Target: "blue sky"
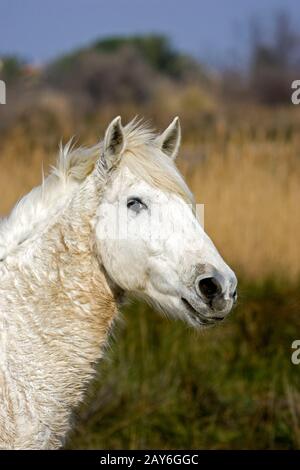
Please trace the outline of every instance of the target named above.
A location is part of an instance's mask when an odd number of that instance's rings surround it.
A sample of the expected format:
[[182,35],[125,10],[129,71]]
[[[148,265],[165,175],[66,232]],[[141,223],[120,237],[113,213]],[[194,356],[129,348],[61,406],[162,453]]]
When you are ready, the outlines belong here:
[[38,0],[0,0],[0,54],[17,54],[34,63],[43,63],[62,53],[87,44],[97,38],[109,35],[157,32],[167,34],[175,46],[211,63],[232,60],[241,60],[246,50],[249,20],[255,16],[264,19],[267,28],[275,12],[284,8],[290,15],[295,27],[299,30],[300,22],[300,0],[151,0]]

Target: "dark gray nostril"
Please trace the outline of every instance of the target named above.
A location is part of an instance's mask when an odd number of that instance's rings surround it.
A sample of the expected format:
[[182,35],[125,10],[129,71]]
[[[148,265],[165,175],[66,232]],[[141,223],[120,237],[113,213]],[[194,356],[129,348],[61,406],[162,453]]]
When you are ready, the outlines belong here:
[[234,303],[237,299],[237,290],[236,288],[232,295],[232,296]]
[[222,291],[221,286],[216,278],[212,277],[208,277],[200,280],[198,286],[199,284],[199,289],[202,295],[208,299],[212,299],[213,298]]

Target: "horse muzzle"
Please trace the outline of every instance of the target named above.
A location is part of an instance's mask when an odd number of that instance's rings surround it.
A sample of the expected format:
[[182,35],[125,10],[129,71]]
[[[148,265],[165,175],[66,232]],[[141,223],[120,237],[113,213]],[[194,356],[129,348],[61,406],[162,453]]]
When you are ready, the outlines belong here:
[[202,324],[212,324],[223,320],[229,313],[234,305],[237,301],[237,280],[235,274],[229,269],[223,273],[219,271],[211,265],[202,266],[196,275],[192,291],[187,295],[181,298],[186,310],[188,310],[193,321]]

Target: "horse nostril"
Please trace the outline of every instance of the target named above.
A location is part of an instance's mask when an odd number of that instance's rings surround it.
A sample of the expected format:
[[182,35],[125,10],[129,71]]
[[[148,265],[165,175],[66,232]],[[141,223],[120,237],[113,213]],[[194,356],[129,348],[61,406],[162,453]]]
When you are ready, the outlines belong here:
[[198,283],[201,294],[208,299],[211,299],[221,292],[221,287],[217,279],[213,277],[210,277],[202,279]]
[[233,301],[236,302],[237,298],[237,290],[236,288],[232,294]]

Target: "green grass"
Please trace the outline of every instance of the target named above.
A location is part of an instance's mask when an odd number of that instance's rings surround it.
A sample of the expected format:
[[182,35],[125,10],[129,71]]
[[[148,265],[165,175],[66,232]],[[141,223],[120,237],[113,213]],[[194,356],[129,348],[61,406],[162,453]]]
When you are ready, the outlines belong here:
[[180,322],[173,322],[161,317],[144,304],[134,303],[126,308],[123,316],[125,321],[118,326],[106,359],[99,364],[99,375],[89,391],[86,402],[78,413],[73,432],[69,438],[66,448],[105,448],[109,449],[166,448],[202,448],[219,449],[252,448],[300,448],[300,366],[291,365],[291,344],[294,339],[300,339],[300,288],[267,282],[259,286],[245,286],[241,288],[239,305],[225,323],[201,332],[195,332]]

